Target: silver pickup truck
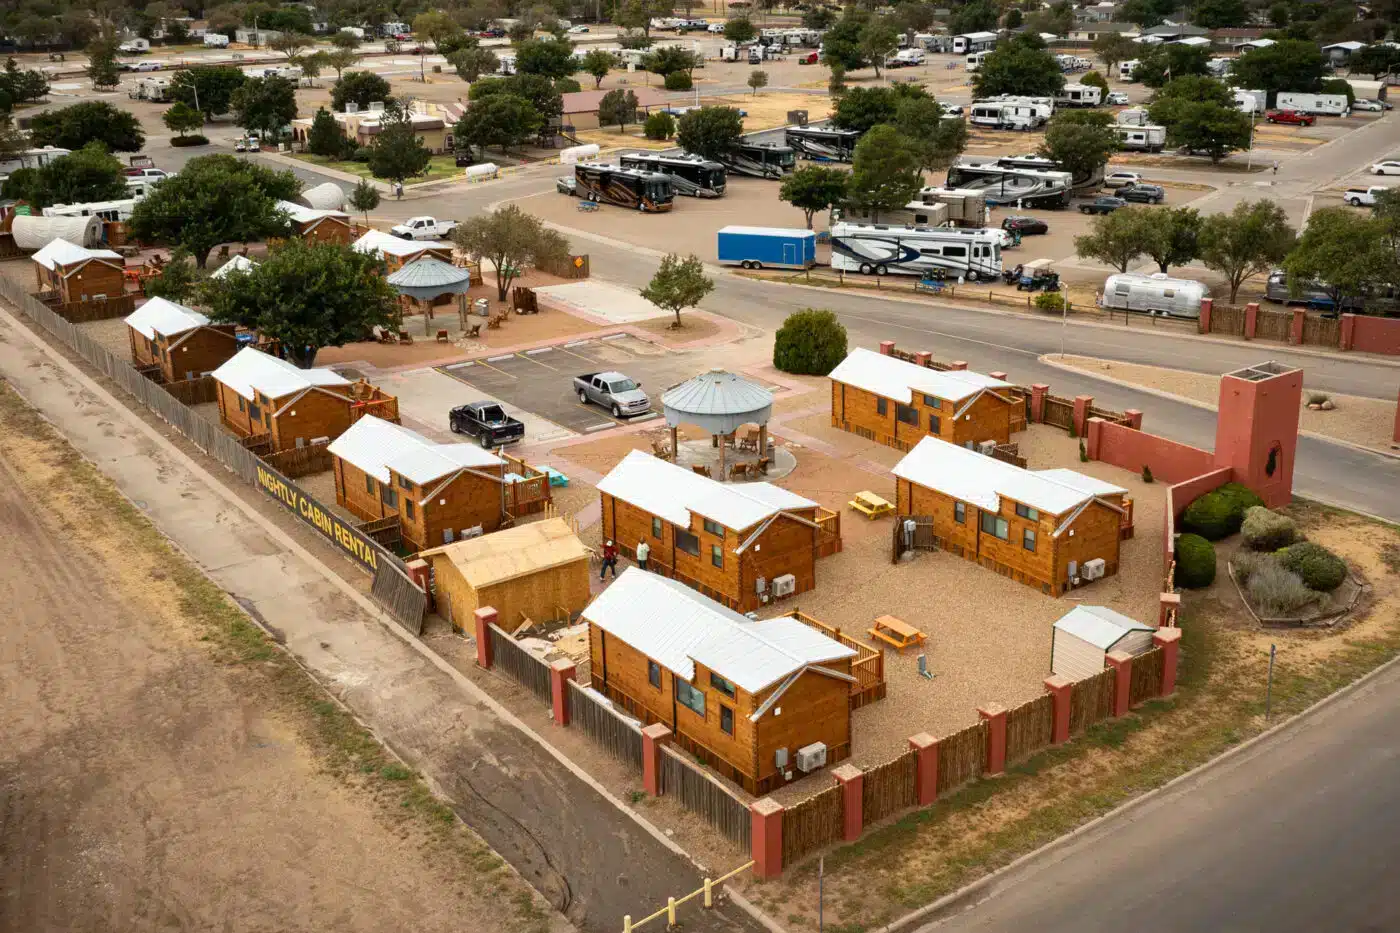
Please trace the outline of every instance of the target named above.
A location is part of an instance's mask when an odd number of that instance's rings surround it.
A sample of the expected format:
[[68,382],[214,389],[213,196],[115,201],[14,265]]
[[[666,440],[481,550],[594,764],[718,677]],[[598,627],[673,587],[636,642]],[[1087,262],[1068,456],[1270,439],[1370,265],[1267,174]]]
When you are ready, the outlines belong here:
[[639,384],[616,370],[579,375],[573,378],[574,388],[580,402],[585,404],[592,402],[604,407],[616,418],[637,416],[651,411],[649,397],[641,389]]

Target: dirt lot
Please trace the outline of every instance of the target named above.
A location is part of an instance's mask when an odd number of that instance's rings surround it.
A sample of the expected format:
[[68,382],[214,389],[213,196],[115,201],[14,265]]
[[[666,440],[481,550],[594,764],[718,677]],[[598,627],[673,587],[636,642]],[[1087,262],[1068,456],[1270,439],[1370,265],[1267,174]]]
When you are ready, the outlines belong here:
[[548,928],[526,885],[428,795],[423,783],[391,757],[152,529],[150,525],[7,388],[0,386],[0,524],[8,540],[24,542],[0,568],[0,593],[17,624],[0,631],[0,727],[8,737],[0,761],[0,927],[7,930],[228,929],[307,930],[460,929],[463,914],[483,913],[515,930]]

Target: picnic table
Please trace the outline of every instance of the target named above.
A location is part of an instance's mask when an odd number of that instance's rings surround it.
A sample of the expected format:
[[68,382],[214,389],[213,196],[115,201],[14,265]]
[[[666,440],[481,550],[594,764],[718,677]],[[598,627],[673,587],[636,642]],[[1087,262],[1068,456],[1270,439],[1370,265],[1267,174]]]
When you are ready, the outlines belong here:
[[877,618],[872,627],[867,630],[871,637],[884,642],[901,651],[905,648],[922,644],[926,639],[926,634],[894,616],[885,615]]
[[869,519],[873,520],[894,511],[894,505],[871,491],[858,492],[853,499],[848,502],[849,507],[866,515]]

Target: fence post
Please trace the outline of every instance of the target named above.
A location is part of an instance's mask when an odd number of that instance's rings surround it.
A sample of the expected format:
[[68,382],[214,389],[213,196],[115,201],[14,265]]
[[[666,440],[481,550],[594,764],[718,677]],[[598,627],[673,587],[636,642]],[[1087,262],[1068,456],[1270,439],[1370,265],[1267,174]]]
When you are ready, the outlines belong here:
[[497,611],[492,607],[482,607],[474,611],[477,660],[478,666],[488,670],[493,666],[494,654],[490,636],[489,626],[497,622]]
[[1178,669],[1181,632],[1180,628],[1158,629],[1153,638],[1154,644],[1162,649],[1163,664],[1160,696],[1169,696],[1175,691]]
[[1158,628],[1165,629],[1169,627],[1169,621],[1173,612],[1179,612],[1181,601],[1180,593],[1162,593],[1159,597],[1159,619]]
[[643,775],[645,791],[653,797],[661,796],[663,792],[661,773],[662,748],[672,739],[672,731],[662,723],[655,723],[641,729],[643,749]]
[[1048,384],[1031,384],[1031,416],[1030,420],[1034,423],[1044,423],[1044,399],[1048,394],[1050,388]]
[[435,610],[435,600],[429,582],[429,566],[426,560],[416,559],[406,564],[406,569],[410,578],[427,595],[427,607],[429,611]]
[[1356,320],[1356,315],[1352,313],[1342,313],[1340,321],[1338,349],[1349,352],[1354,346],[1354,332]]
[[1069,739],[1073,685],[1073,681],[1062,675],[1054,675],[1044,680],[1045,689],[1053,696],[1053,715],[1052,744],[1061,744]]
[[783,833],[783,819],[784,807],[771,797],[766,797],[750,804],[751,822],[751,856],[754,863],[753,874],[761,880],[778,877],[782,873]]
[[994,371],[988,374],[993,378],[1003,381],[1008,381],[1008,373],[1001,371]]
[[1249,302],[1245,308],[1245,316],[1243,336],[1244,340],[1250,340],[1255,337],[1257,325],[1257,318],[1259,310],[1259,304],[1256,302]]
[[575,679],[576,665],[568,659],[558,659],[551,663],[550,672],[553,718],[556,726],[567,726],[569,722],[569,700],[567,683]]
[[879,342],[879,350],[880,354],[889,356],[892,355],[895,348],[895,341],[889,340]]
[[1085,433],[1086,441],[1086,454],[1089,460],[1098,460],[1104,422],[1102,418],[1092,417],[1087,420]]
[[1114,707],[1113,717],[1122,717],[1129,711],[1130,699],[1131,675],[1133,656],[1120,650],[1107,653],[1104,664],[1116,672]]
[[916,362],[919,366],[927,367],[931,359],[932,355],[931,351],[925,351],[919,351],[915,352]]
[[924,732],[911,737],[908,744],[915,754],[916,770],[916,801],[919,806],[926,806],[935,802],[937,797],[938,771],[938,742],[930,733]]
[[843,839],[848,842],[859,840],[863,827],[863,772],[847,762],[832,770],[832,775],[840,786],[843,804]]
[[1142,431],[1142,412],[1135,408],[1129,408],[1122,413],[1128,417],[1128,426],[1135,431]]
[[1211,332],[1211,326],[1213,307],[1213,299],[1207,298],[1201,300],[1198,322],[1198,333],[1206,334]]
[[1075,397],[1073,405],[1073,426],[1076,436],[1084,437],[1087,429],[1088,412],[1094,401],[1092,396],[1080,395]]
[[999,704],[993,703],[983,707],[979,707],[977,711],[981,719],[987,722],[987,741],[985,774],[994,775],[1002,773],[1005,767],[1006,749],[1006,709]]
[[1303,344],[1304,325],[1306,314],[1306,308],[1294,308],[1292,312],[1292,318],[1290,322],[1289,339],[1289,343],[1293,345],[1299,345]]
[[955,360],[950,365],[950,371],[966,371],[968,367],[967,361]]

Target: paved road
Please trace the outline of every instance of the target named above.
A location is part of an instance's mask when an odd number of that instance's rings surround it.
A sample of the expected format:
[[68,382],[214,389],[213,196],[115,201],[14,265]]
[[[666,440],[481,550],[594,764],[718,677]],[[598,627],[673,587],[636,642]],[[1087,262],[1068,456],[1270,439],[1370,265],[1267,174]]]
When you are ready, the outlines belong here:
[[1400,776],[1400,667],[1393,667],[1365,687],[1220,765],[997,881],[987,900],[965,912],[923,929],[951,933],[1117,933],[1124,930],[1238,933],[1376,933],[1400,930],[1400,889],[1394,884],[1400,859],[1400,820],[1396,807]]

